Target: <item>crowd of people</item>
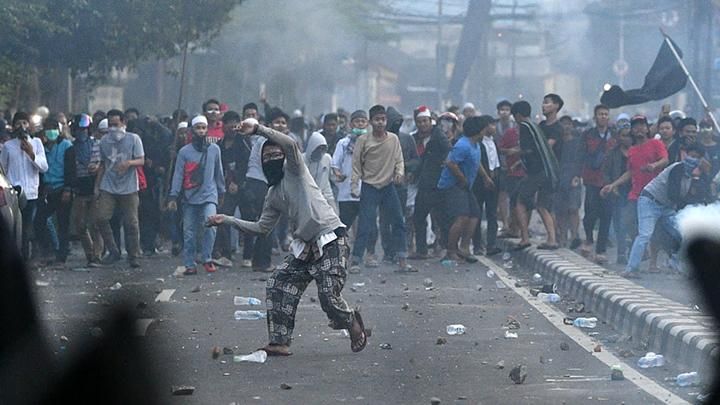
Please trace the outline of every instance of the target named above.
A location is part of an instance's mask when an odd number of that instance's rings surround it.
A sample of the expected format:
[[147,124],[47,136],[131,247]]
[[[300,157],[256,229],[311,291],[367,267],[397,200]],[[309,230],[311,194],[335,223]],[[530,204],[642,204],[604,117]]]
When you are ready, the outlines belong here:
[[[311,248],[299,234],[319,232],[311,226],[329,209],[341,225],[348,232],[347,267],[352,274],[388,262],[400,272],[415,271],[410,261],[432,259],[476,263],[478,255],[500,254],[498,238],[519,238],[515,250],[531,246],[529,223],[534,209],[543,221],[545,239],[537,249],[573,248],[600,264],[608,263],[607,250],[614,244],[617,263],[625,266],[625,277],[637,277],[642,261],[649,256],[649,271],[658,271],[658,252],[665,250],[675,265],[681,241],[674,215],[684,206],[715,201],[720,168],[720,147],[715,129],[708,119],[697,120],[665,107],[653,121],[642,115],[611,115],[609,107],[596,105],[591,123],[560,114],[564,103],[558,94],[546,94],[536,115],[528,101],[500,101],[495,114],[481,115],[471,103],[437,112],[424,105],[414,109],[411,121],[394,108],[377,105],[367,110],[330,112],[319,117],[306,117],[299,109],[290,114],[265,102],[247,104],[237,111],[213,98],[202,104],[202,112],[194,117],[179,109],[169,117],[144,116],[137,109],[100,111],[67,116],[41,107],[32,114],[19,111],[0,124],[0,167],[12,183],[24,191],[22,255],[35,267],[66,263],[73,240],[81,242],[88,268],[120,262],[124,248],[129,266],[139,268],[142,255],[152,256],[165,249],[182,256],[186,275],[216,271],[216,266],[251,268],[256,271],[273,271],[272,250],[290,252],[295,259]],[[294,150],[261,130],[248,131],[248,121],[285,135],[295,144]],[[293,199],[322,199],[322,203],[299,205]],[[310,175],[312,194],[303,187],[305,169]],[[293,167],[297,182],[282,181]],[[236,228],[211,226],[229,222],[234,217]],[[348,325],[348,311],[344,308],[338,316]],[[283,192],[271,191],[281,183]]]

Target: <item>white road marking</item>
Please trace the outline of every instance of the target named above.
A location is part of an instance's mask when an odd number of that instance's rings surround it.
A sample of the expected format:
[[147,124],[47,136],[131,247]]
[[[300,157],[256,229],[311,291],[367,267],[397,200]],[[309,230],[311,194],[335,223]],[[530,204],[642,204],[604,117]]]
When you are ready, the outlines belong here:
[[[515,282],[504,269],[485,257],[478,257],[481,263],[493,270],[498,278],[533,307],[548,320],[552,325],[578,344],[583,349],[608,366],[608,380],[610,373],[610,367],[626,363],[608,351],[596,353],[592,351],[598,342],[585,334],[575,327],[562,324],[559,320],[563,319],[565,315],[553,307],[532,296],[527,289],[520,287],[515,287]],[[625,379],[633,383],[641,389],[666,404],[689,404],[689,402],[676,395],[634,369],[628,366],[622,368]]]
[[155,299],[155,302],[168,302],[176,290],[174,289],[164,289],[159,293]]
[[149,319],[138,319],[135,324],[135,335],[138,336],[145,336],[148,328],[155,320],[156,319],[151,318]]

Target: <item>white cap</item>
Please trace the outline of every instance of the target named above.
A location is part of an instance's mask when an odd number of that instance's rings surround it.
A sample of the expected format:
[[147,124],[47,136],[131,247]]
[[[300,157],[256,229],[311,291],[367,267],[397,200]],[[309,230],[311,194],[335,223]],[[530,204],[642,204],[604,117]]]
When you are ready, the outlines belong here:
[[200,123],[205,123],[203,124],[208,125],[208,121],[206,117],[203,115],[197,115],[197,116],[193,118],[191,123],[193,127],[194,126]]
[[473,103],[469,102],[468,102],[463,105],[463,111],[467,109],[470,109],[475,110],[475,107]]
[[625,113],[621,113],[617,116],[616,121],[617,122],[621,120],[625,120],[630,121],[630,117],[629,114]]
[[185,121],[183,121],[178,123],[177,129],[183,129],[188,127],[188,123]]
[[108,120],[106,119],[102,119],[98,124],[98,130],[101,130],[108,129]]

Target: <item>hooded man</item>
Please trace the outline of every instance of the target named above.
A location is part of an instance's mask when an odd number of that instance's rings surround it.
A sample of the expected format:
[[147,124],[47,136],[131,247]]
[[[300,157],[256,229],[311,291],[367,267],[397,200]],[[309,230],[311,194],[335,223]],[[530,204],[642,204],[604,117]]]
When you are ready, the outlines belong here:
[[336,204],[330,181],[330,174],[332,157],[327,152],[329,148],[324,137],[319,132],[313,132],[308,140],[306,150],[304,154],[304,160],[313,178],[327,201],[336,213],[338,213]]
[[98,267],[104,248],[102,238],[98,229],[95,225],[95,214],[97,210],[96,200],[93,194],[97,172],[100,164],[100,152],[99,141],[91,136],[90,131],[92,122],[90,116],[86,114],[79,114],[72,120],[71,131],[75,141],[72,148],[67,151],[69,157],[68,162],[71,167],[71,177],[65,181],[72,189],[74,196],[72,208],[75,229],[80,238],[87,261],[87,267]]
[[129,265],[134,268],[140,267],[138,260],[139,250],[139,225],[138,218],[139,196],[139,181],[137,168],[144,165],[144,149],[140,137],[136,134],[126,131],[126,122],[123,111],[118,110],[111,110],[107,112],[108,132],[100,141],[101,165],[97,173],[94,193],[97,199],[97,223],[102,235],[104,243],[109,253],[102,261],[103,264],[112,264],[120,260],[120,250],[114,239],[110,222],[116,207],[120,209],[124,222],[125,242],[127,246]]
[[44,147],[41,140],[37,138],[31,138],[29,134],[30,123],[28,114],[24,112],[17,112],[14,116],[12,121],[13,139],[6,141],[0,154],[0,164],[12,185],[21,187],[27,199],[27,203],[21,211],[23,223],[22,238],[22,253],[25,260],[30,260],[30,242],[37,206],[40,178],[40,173],[46,172],[48,168]]
[[225,192],[225,182],[219,147],[216,143],[207,142],[208,130],[208,121],[205,116],[197,115],[191,122],[192,142],[180,149],[178,153],[169,196],[168,209],[172,211],[177,211],[177,201],[182,191],[183,233],[184,238],[183,257],[185,269],[184,275],[191,275],[198,274],[195,263],[197,232],[203,230],[201,258],[205,271],[212,274],[216,269],[212,261],[212,253],[216,236],[216,228],[203,227],[204,222],[210,217],[216,215],[217,207]]
[[288,135],[261,125],[254,119],[248,119],[242,122],[242,132],[257,134],[267,139],[262,148],[262,165],[269,187],[260,219],[256,222],[250,222],[223,215],[218,215],[210,218],[209,225],[231,224],[246,232],[269,234],[277,223],[281,215],[285,214],[292,225],[294,239],[291,245],[291,253],[267,280],[267,322],[270,343],[263,349],[271,356],[286,356],[291,354],[289,347],[291,343],[297,306],[304,291],[312,280],[316,281],[321,307],[330,320],[330,327],[337,330],[344,329],[349,330],[352,352],[359,352],[367,345],[367,336],[359,312],[351,310],[341,295],[346,278],[346,267],[349,250],[344,226],[311,176],[298,145]]

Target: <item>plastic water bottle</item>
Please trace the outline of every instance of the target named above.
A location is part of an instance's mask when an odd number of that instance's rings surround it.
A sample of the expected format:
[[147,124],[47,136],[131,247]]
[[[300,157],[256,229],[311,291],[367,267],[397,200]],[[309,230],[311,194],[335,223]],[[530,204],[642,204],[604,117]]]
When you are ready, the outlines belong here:
[[681,387],[684,387],[698,385],[700,382],[699,376],[697,372],[690,372],[686,373],[679,374],[676,378],[676,384]]
[[597,318],[593,317],[589,318],[578,317],[580,318],[576,318],[573,322],[573,325],[580,328],[595,328],[597,324]]
[[504,252],[506,253],[503,253],[502,258],[503,261],[507,261],[512,259],[512,255],[508,252]]
[[637,365],[641,368],[647,368],[660,367],[664,366],[665,362],[664,356],[660,354],[657,354],[653,352],[648,352],[646,355],[639,359]]
[[247,362],[264,363],[267,358],[267,353],[263,350],[259,350],[247,355],[237,355],[233,357],[233,362]]
[[532,277],[532,281],[536,284],[541,284],[543,280],[543,276],[538,273],[535,273]]
[[266,312],[256,311],[245,311],[239,310],[234,312],[234,316],[236,320],[257,320],[266,318]]
[[262,301],[256,298],[250,297],[235,296],[234,299],[234,306],[253,305],[262,305]]
[[549,293],[539,293],[537,296],[541,301],[553,303],[558,302],[562,299],[561,298],[558,294],[553,293],[547,294]]
[[465,333],[465,326],[461,324],[454,324],[452,325],[448,325],[446,329],[447,334],[450,335],[461,335]]
[[494,278],[495,276],[495,272],[491,270],[489,270],[486,272],[486,276],[490,278]]

